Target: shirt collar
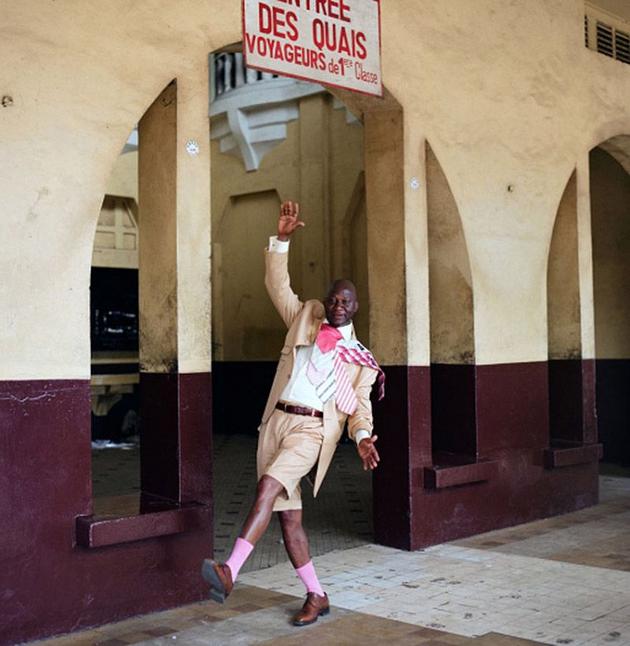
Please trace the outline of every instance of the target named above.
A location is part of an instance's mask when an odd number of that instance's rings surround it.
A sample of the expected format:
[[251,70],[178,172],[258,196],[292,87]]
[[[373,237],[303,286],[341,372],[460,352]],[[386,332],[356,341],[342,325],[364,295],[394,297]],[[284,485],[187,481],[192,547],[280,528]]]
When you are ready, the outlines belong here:
[[[336,328],[341,333],[344,340],[347,341],[351,340],[353,337],[353,323]],[[324,319],[323,323],[329,324],[328,320]]]

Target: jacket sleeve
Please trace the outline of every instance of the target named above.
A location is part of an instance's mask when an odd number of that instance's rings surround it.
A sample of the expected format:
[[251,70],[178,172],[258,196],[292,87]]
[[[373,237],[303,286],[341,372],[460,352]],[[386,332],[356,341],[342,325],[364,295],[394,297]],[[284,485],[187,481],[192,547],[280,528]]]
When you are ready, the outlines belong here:
[[279,253],[265,250],[266,271],[265,274],[265,285],[272,302],[288,329],[302,309],[304,305],[293,291],[290,284],[290,279],[288,271],[288,253]]
[[371,435],[373,430],[373,425],[372,408],[370,398],[370,392],[378,374],[376,370],[364,366],[360,371],[358,379],[354,387],[358,402],[357,410],[352,415],[348,417],[348,434],[351,440],[355,441],[356,432],[363,429]]

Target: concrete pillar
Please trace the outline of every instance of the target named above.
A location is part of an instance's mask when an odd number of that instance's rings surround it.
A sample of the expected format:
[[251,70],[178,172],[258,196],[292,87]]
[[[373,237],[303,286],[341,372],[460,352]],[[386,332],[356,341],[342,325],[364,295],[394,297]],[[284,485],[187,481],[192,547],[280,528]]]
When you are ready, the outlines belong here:
[[418,461],[418,449],[423,446],[423,438],[430,438],[430,427],[425,427],[429,419],[424,407],[429,400],[428,368],[420,373],[407,365],[405,266],[404,142],[402,109],[393,105],[382,109],[375,108],[364,113],[366,194],[370,337],[371,349],[385,369],[387,380],[385,400],[375,406],[375,432],[379,437],[381,462],[374,474],[373,498],[375,535],[377,542],[407,549],[413,549],[412,522],[413,473]]
[[138,126],[139,140],[139,281],[141,480],[143,496],[147,498],[153,496],[175,500],[179,499],[177,372],[177,253],[176,234],[177,182],[177,87],[174,81],[165,89],[144,114]]
[[596,396],[595,375],[595,336],[592,235],[591,224],[591,200],[589,154],[586,150],[578,160],[576,169],[577,191],[577,235],[578,257],[578,276],[580,299],[580,310],[582,361],[582,441],[586,444],[597,442]]
[[371,349],[381,362],[388,365],[406,365],[407,354],[406,331],[405,254],[404,203],[404,181],[403,176],[404,154],[404,141],[402,109],[387,109],[365,113],[365,162],[367,217],[368,272],[370,301],[370,329]]
[[329,187],[328,168],[329,162],[328,139],[325,135],[328,131],[328,114],[325,95],[321,94],[304,98],[300,102],[299,138],[300,144],[299,158],[300,162],[299,197],[301,210],[307,223],[308,231],[297,240],[301,254],[302,292],[303,298],[322,298],[331,279],[331,262],[332,248],[329,241],[330,224]]
[[139,124],[139,253],[140,358],[141,370],[145,372],[166,374],[177,371],[177,248],[176,244],[177,170],[176,138],[177,132],[177,86],[173,82],[160,95],[148,109]]
[[210,502],[210,462],[211,402],[210,195],[207,68],[200,66],[167,87],[145,113],[139,124],[140,367],[141,475],[143,494],[181,502]]
[[560,448],[582,441],[583,429],[583,414],[582,405],[584,384],[582,379],[583,367],[581,355],[580,307],[577,224],[577,187],[576,174],[574,171],[566,186],[557,211],[549,253],[547,273],[547,290],[549,408],[550,446]]
[[580,303],[581,337],[582,357],[590,359],[595,357],[594,299],[593,284],[593,260],[591,222],[591,205],[589,155],[587,150],[579,159],[576,170],[577,184],[577,224]]
[[177,255],[177,338],[179,379],[178,388],[180,489],[179,498],[182,503],[192,501],[211,503],[211,441],[212,397],[211,374],[211,257],[210,170],[210,141],[209,136],[207,68],[202,65],[177,78],[177,85],[176,207]]

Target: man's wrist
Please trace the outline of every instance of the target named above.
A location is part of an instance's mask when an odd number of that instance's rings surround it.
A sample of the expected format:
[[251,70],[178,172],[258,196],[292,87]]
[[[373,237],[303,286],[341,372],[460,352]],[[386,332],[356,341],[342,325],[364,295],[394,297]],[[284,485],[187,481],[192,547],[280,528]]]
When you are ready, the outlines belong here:
[[363,439],[366,439],[371,437],[371,436],[370,432],[364,429],[359,429],[355,434],[355,441],[357,445],[358,446]]
[[290,240],[281,240],[276,236],[271,236],[269,239],[269,244],[268,249],[270,252],[281,253],[287,253],[289,249]]

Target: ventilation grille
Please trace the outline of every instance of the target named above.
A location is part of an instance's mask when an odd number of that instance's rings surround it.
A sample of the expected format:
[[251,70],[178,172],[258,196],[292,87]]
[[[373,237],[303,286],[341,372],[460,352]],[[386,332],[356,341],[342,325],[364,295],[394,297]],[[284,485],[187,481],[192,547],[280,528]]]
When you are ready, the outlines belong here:
[[584,29],[585,45],[588,49],[589,47],[589,19],[587,15],[585,15],[584,18]]
[[624,31],[616,26],[602,21],[598,18],[587,14],[584,19],[584,30],[585,46],[596,51],[601,54],[615,59],[630,65],[630,30]]
[[597,42],[597,51],[600,53],[610,57],[614,57],[614,51],[613,38],[614,30],[613,28],[598,21],[596,26]]
[[630,63],[630,36],[626,33],[619,31],[615,31],[615,58],[625,63]]

